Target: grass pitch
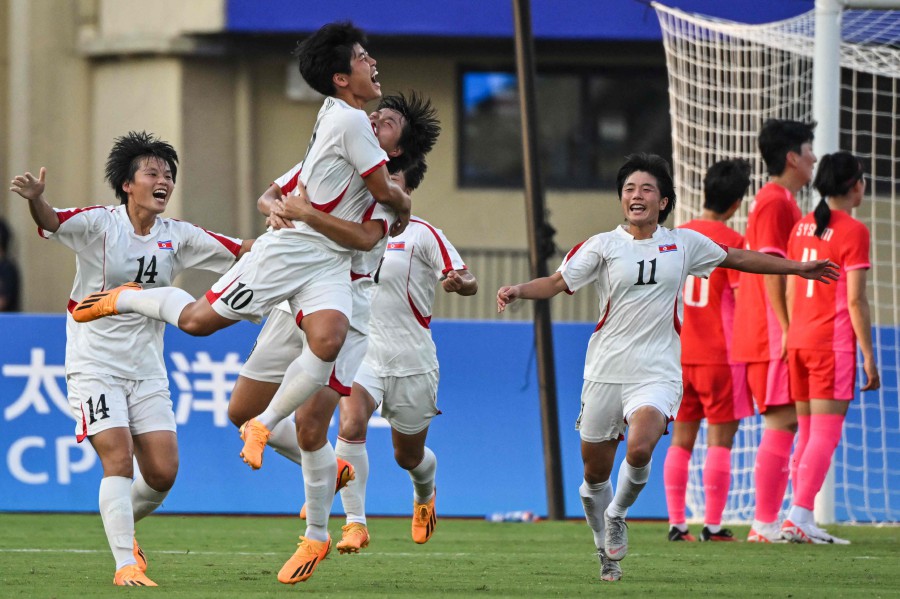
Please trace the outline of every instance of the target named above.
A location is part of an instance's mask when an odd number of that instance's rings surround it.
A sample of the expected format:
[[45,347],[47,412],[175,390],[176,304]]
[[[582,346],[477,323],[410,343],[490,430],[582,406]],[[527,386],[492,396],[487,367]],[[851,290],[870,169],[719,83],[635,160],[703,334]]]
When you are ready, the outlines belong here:
[[[7,598],[98,598],[143,595],[171,598],[251,598],[303,593],[324,597],[574,597],[599,595],[633,597],[900,597],[900,527],[829,527],[833,533],[853,540],[851,546],[767,545],[741,543],[671,543],[666,540],[667,524],[655,522],[631,522],[629,554],[623,562],[624,579],[617,583],[601,583],[590,531],[583,522],[493,523],[476,520],[442,519],[430,543],[420,546],[411,542],[408,519],[370,519],[371,546],[358,555],[331,554],[309,581],[292,586],[278,584],[275,574],[293,551],[302,523],[290,517],[219,517],[156,515],[138,523],[138,537],[149,561],[148,575],[161,586],[156,589],[125,589],[111,586],[114,569],[99,515],[20,514],[0,514],[0,596]],[[339,538],[341,518],[331,521],[332,535]],[[747,527],[735,528],[738,537],[746,537]]]

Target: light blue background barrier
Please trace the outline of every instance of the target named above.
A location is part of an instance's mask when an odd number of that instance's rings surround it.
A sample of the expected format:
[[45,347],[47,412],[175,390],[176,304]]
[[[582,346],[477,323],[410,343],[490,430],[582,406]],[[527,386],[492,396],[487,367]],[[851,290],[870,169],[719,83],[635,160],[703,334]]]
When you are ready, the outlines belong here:
[[[450,516],[481,516],[497,511],[529,510],[546,515],[546,494],[532,330],[530,323],[434,321],[433,328],[441,364],[439,408],[444,412],[433,421],[428,442],[438,457],[438,514]],[[255,325],[241,323],[207,338],[194,338],[168,327],[165,352],[179,434],[181,467],[177,482],[160,511],[182,513],[295,513],[303,503],[302,479],[296,465],[267,449],[263,469],[254,473],[238,457],[242,442],[227,418],[227,399],[240,366],[259,330]],[[0,439],[0,511],[96,511],[100,465],[88,443],[75,444],[74,421],[68,413],[63,372],[65,324],[63,315],[0,315],[3,344],[0,348],[0,393],[2,412]],[[594,324],[554,324],[566,515],[582,517],[577,489],[582,479],[578,433],[573,428],[579,410],[584,352]],[[405,515],[411,512],[412,488],[407,473],[394,464],[389,429],[377,415],[370,425],[368,440],[371,470],[367,496],[369,515]],[[669,436],[656,448],[650,482],[629,514],[637,518],[666,518],[662,468]],[[336,425],[333,421],[329,437],[336,438]]]

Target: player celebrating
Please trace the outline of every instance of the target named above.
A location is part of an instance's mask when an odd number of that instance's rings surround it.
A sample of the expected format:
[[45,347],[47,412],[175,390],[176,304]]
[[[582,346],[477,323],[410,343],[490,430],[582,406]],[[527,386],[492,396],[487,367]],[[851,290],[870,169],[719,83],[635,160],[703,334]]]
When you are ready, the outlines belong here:
[[[66,370],[69,402],[76,422],[77,441],[88,439],[100,458],[104,472],[99,491],[100,513],[116,565],[115,586],[158,586],[144,574],[148,564],[134,537],[135,523],[160,506],[174,483],[178,467],[176,425],[162,352],[164,324],[135,315],[123,315],[81,326],[67,318]],[[43,198],[46,170],[41,168],[38,180],[29,173],[14,178],[10,189],[28,200],[32,217],[43,237],[55,240],[76,251],[76,273],[71,297],[82,297],[91,289],[125,285],[133,288],[167,286],[184,269],[197,267],[223,273],[251,246],[253,240],[243,241],[208,232],[189,223],[161,217],[174,190],[178,158],[173,146],[144,132],[131,132],[115,141],[106,163],[106,178],[122,205],[55,210]],[[69,312],[75,305],[74,299],[69,301]],[[140,470],[132,469],[135,458]]]
[[[517,299],[548,299],[562,292],[571,293],[592,282],[599,293],[601,318],[589,342],[585,367],[581,412],[575,427],[580,430],[585,479],[579,490],[588,523],[592,529],[601,564],[600,579],[610,581],[621,579],[620,561],[628,552],[625,516],[649,478],[652,451],[678,409],[682,393],[679,334],[682,318],[682,291],[687,275],[707,277],[717,265],[749,272],[793,274],[824,282],[837,277],[829,260],[799,263],[759,253],[721,246],[695,231],[684,229],[669,230],[661,226],[675,205],[675,191],[667,162],[657,155],[638,154],[630,156],[617,174],[617,189],[626,223],[610,232],[598,234],[570,250],[556,274],[498,290],[498,312]],[[617,447],[627,425],[629,432],[625,459],[621,464],[615,496],[609,481]]]
[[[705,417],[708,423],[707,455],[703,470],[705,500],[705,524],[700,535],[700,541],[734,541],[733,532],[721,527],[722,514],[726,505],[731,476],[730,451],[740,420],[753,412],[743,364],[735,364],[729,358],[734,318],[734,289],[738,284],[738,271],[716,269],[705,279],[688,276],[684,288],[684,319],[681,332],[684,395],[673,426],[673,437],[664,464],[664,478],[670,526],[669,541],[695,541],[688,531],[685,514],[685,495],[689,472],[689,462],[701,421]],[[699,218],[686,223],[681,227],[700,232],[721,245],[739,249],[744,247],[744,237],[724,224],[738,209],[750,183],[750,164],[742,160],[724,160],[716,163],[709,168],[704,179],[705,208]]]
[[[742,325],[735,330],[732,352],[732,359],[747,364],[748,383],[764,422],[764,429],[756,457],[755,473],[756,505],[755,517],[748,536],[749,542],[774,542],[780,540],[779,514],[788,482],[790,455],[797,423],[795,408],[789,395],[785,344],[789,320],[785,297],[786,279],[780,274],[765,275],[743,274],[740,279],[740,292],[736,301],[735,320]],[[786,256],[788,240],[793,226],[802,217],[794,195],[811,181],[816,158],[812,151],[813,125],[789,120],[768,120],[759,133],[758,144],[770,177],[769,182],[760,189],[750,209],[746,234],[747,248],[781,257]]]
[[870,235],[866,226],[851,216],[851,211],[860,205],[866,188],[863,162],[847,151],[823,156],[813,186],[823,197],[813,212],[807,215],[794,227],[788,247],[788,257],[795,259],[826,258],[840,265],[840,278],[834,287],[808,286],[791,278],[787,284],[791,307],[791,324],[787,339],[791,394],[796,404],[799,426],[798,442],[794,454],[795,467],[793,471],[794,491],[792,507],[781,529],[782,536],[787,540],[804,543],[850,543],[831,535],[816,526],[813,517],[814,498],[821,488],[840,438],[846,412],[854,395],[857,341],[862,352],[866,381],[861,390],[877,390],[881,385],[872,345],[870,312],[866,292],[866,270],[870,268]]

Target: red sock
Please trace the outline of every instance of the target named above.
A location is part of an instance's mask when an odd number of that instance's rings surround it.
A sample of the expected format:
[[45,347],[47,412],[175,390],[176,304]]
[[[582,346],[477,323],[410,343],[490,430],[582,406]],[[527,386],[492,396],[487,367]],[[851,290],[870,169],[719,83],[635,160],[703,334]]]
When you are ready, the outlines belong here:
[[810,414],[802,415],[798,414],[798,429],[796,443],[791,460],[791,471],[790,478],[795,493],[799,486],[798,467],[808,443],[810,436]]
[[777,521],[779,512],[782,506],[790,472],[790,457],[794,434],[788,431],[765,428],[757,452],[755,470],[756,500],[756,510],[755,519],[761,522],[768,523]]
[[710,446],[707,450],[707,455],[703,475],[706,504],[705,524],[720,525],[723,512],[727,503],[731,475],[730,462],[731,448],[716,446]]
[[689,463],[691,456],[691,452],[681,447],[670,445],[664,465],[664,484],[670,524],[680,524],[686,522],[686,491],[689,475]]
[[844,416],[836,414],[814,414],[811,419],[810,436],[807,448],[800,461],[798,469],[799,475],[799,483],[793,499],[795,505],[811,510],[814,506],[814,500],[824,481],[831,463],[832,456],[841,438]]

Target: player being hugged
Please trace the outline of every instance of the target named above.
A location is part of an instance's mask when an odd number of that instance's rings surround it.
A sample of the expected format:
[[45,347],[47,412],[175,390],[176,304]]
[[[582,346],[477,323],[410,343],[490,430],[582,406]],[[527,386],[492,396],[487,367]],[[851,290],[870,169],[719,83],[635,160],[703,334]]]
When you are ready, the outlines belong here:
[[866,381],[861,391],[877,390],[881,384],[872,344],[870,311],[866,291],[866,272],[870,267],[870,235],[866,226],[851,216],[851,211],[860,205],[866,188],[863,161],[846,151],[822,157],[813,185],[822,197],[815,210],[801,219],[794,228],[788,244],[788,257],[795,259],[826,258],[840,265],[840,278],[835,286],[823,287],[790,278],[788,282],[788,301],[791,319],[787,342],[791,395],[797,410],[799,428],[792,469],[794,490],[792,506],[780,531],[786,540],[802,543],[850,543],[831,535],[816,526],[813,516],[814,500],[823,483],[841,436],[845,415],[854,396],[857,343],[862,353]]
[[[99,456],[104,471],[99,492],[99,510],[116,565],[114,584],[124,586],[158,586],[144,574],[148,564],[134,536],[135,523],[160,506],[174,483],[179,463],[175,421],[162,352],[164,323],[128,313],[82,326],[67,317],[66,370],[69,403],[75,420],[78,443],[87,438]],[[210,232],[189,223],[161,217],[174,190],[178,158],[173,146],[144,132],[131,132],[116,140],[106,163],[106,176],[121,205],[55,210],[43,197],[46,170],[42,167],[36,180],[30,172],[13,178],[11,190],[29,200],[29,209],[42,237],[59,242],[76,252],[76,272],[71,298],[84,297],[90,290],[109,289],[121,285],[131,289],[167,287],[180,272],[191,267],[223,273],[253,244],[252,240],[243,241]],[[70,314],[77,302],[70,298],[68,309]],[[132,469],[136,458],[140,471]]]
[[[707,277],[717,265],[749,272],[791,274],[826,283],[837,278],[836,265],[827,260],[799,262],[719,245],[703,235],[688,229],[671,230],[661,226],[674,207],[676,198],[668,162],[653,154],[630,155],[617,174],[617,190],[626,223],[607,233],[597,234],[571,250],[555,274],[498,290],[497,301],[499,313],[517,299],[548,299],[562,292],[570,294],[591,283],[599,293],[600,320],[589,342],[585,365],[581,412],[576,423],[581,438],[584,480],[579,490],[588,523],[592,530],[601,565],[600,579],[610,581],[621,579],[620,561],[628,553],[626,515],[649,478],[652,451],[677,412],[682,396],[680,330],[683,312],[682,291],[687,276]],[[625,458],[620,467],[615,495],[610,480],[616,449],[629,428]]]

